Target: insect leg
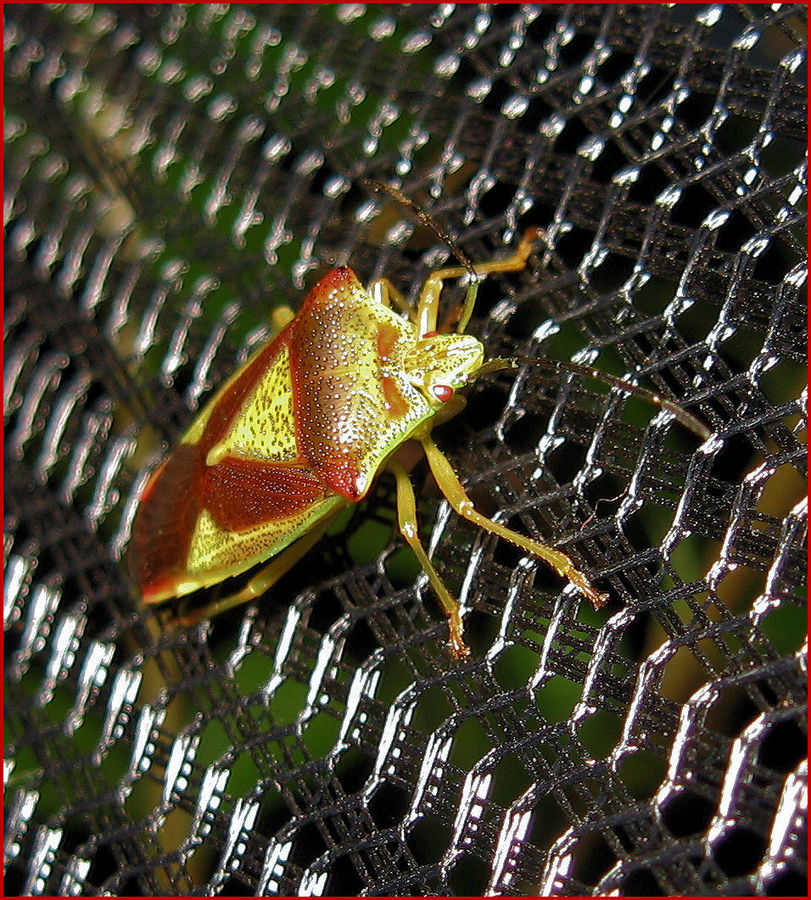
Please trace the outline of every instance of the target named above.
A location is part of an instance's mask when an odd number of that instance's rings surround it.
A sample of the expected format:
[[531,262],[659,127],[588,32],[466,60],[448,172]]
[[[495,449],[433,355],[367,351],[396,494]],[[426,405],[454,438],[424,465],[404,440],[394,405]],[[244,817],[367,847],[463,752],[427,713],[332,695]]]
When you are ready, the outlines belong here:
[[383,277],[372,281],[368,286],[368,289],[375,301],[386,306],[392,306],[392,300],[398,308],[410,318],[412,311],[410,305],[405,297],[388,278]]
[[417,522],[415,496],[409,476],[403,467],[395,461],[390,461],[388,465],[395,476],[397,488],[397,508],[399,529],[416,556],[441,604],[448,619],[449,629],[449,647],[454,658],[459,659],[466,657],[470,651],[463,639],[463,626],[459,610],[459,604],[450,594],[436,571],[425,550],[419,537]]
[[285,575],[314,545],[324,534],[334,518],[335,513],[317,523],[294,543],[285,549],[259,570],[255,576],[236,593],[217,600],[198,610],[194,610],[176,620],[183,627],[189,627],[204,619],[209,619],[231,609],[248,602],[263,594]]
[[438,448],[429,435],[425,435],[420,439],[433,474],[443,494],[457,513],[480,527],[501,537],[542,559],[585,594],[591,601],[596,609],[608,601],[608,595],[598,592],[565,553],[532,540],[486,517],[477,511],[467,495],[449,461]]
[[[437,330],[437,324],[439,300],[444,280],[461,277],[469,274],[467,269],[461,266],[437,270],[428,275],[421,291],[415,317],[415,323],[421,335]],[[537,228],[531,228],[527,230],[512,254],[505,258],[477,264],[473,267],[478,276],[484,276],[494,272],[515,271],[523,269],[531,252],[533,244],[537,239],[539,232]],[[457,332],[463,332],[471,317],[478,289],[478,282],[471,282],[468,287],[464,305],[457,326]]]

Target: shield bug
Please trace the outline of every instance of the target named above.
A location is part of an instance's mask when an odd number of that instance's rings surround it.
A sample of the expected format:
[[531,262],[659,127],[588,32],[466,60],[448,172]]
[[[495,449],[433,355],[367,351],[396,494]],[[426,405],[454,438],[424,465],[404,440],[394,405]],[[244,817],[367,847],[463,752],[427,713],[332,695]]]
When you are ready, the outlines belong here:
[[[599,606],[606,600],[566,554],[501,525],[476,511],[452,466],[431,438],[431,428],[458,412],[465,403],[456,392],[481,373],[519,364],[508,359],[486,362],[482,342],[463,331],[472,313],[479,280],[490,273],[523,270],[538,232],[530,228],[507,258],[441,269],[428,274],[414,312],[387,279],[376,280],[365,288],[350,267],[337,267],[316,284],[295,316],[216,392],[145,486],[133,529],[129,564],[145,604],[160,603],[210,586],[265,563],[240,591],[214,602],[185,619],[186,623],[215,615],[263,594],[313,546],[338,512],[365,497],[377,475],[387,467],[396,477],[398,527],[417,557],[449,621],[449,648],[456,659],[468,655],[458,604],[442,582],[419,537],[414,493],[408,474],[392,455],[408,439],[419,440],[438,486],[456,513],[546,562]],[[468,276],[468,289],[455,332],[439,333],[437,319],[444,282]]]

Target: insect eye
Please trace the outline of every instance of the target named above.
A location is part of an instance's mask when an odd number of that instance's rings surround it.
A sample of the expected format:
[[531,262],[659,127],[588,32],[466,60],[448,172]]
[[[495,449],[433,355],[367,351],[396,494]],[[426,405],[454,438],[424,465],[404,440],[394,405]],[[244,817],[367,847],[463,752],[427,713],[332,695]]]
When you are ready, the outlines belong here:
[[437,400],[443,403],[449,402],[454,393],[453,388],[447,385],[440,385],[432,386],[432,393]]

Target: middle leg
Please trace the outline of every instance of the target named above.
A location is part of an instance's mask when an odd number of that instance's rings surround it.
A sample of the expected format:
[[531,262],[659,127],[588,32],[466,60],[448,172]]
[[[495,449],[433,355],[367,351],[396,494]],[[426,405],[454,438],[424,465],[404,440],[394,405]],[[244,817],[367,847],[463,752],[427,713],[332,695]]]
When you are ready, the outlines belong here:
[[[445,280],[469,275],[468,269],[460,266],[441,269],[431,273],[426,280],[421,291],[415,317],[415,323],[421,336],[437,330],[439,299]],[[512,254],[508,257],[477,264],[473,267],[477,275],[482,276],[495,272],[516,271],[524,269],[534,244],[538,237],[540,231],[534,227],[527,230]],[[478,281],[472,281],[468,287],[465,300],[456,330],[460,333],[464,332],[472,314],[478,289]]]
[[429,434],[420,439],[433,474],[443,494],[457,513],[480,527],[505,539],[543,560],[585,594],[596,608],[603,606],[609,599],[608,595],[597,591],[585,575],[578,570],[571,559],[563,552],[535,541],[488,518],[477,511],[467,494],[448,460],[435,444]]
[[388,464],[396,479],[397,491],[397,509],[399,529],[416,556],[441,604],[443,610],[448,618],[449,630],[449,645],[451,653],[456,659],[461,659],[469,655],[469,649],[463,639],[463,627],[458,604],[447,589],[428,556],[419,536],[417,523],[415,495],[409,475],[401,465],[392,459]]

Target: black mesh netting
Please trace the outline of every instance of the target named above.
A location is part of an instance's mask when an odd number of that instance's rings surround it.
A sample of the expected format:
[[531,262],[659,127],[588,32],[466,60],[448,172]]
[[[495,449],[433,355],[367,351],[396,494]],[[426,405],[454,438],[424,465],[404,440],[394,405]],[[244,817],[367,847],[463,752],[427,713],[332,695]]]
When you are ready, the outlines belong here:
[[[512,894],[806,894],[806,447],[806,78],[804,5],[284,6],[5,6],[5,893]],[[432,559],[464,607],[471,658],[454,664],[446,650],[447,626],[424,577],[394,531],[394,484],[389,475],[261,601],[189,629],[167,627],[171,609],[139,609],[124,564],[139,489],[212,391],[269,335],[273,304],[295,303],[328,267],[348,261],[365,281],[386,274],[413,300],[425,274],[448,259],[448,249],[393,202],[364,188],[361,175],[393,182],[430,210],[476,261],[506,253],[530,224],[544,230],[526,271],[492,277],[482,288],[472,327],[491,353],[585,362],[675,399],[711,428],[705,441],[641,398],[550,366],[495,373],[470,388],[466,412],[435,432],[481,510],[516,529],[565,549],[612,601],[599,613],[543,565],[451,514],[419,460],[412,470]]]

